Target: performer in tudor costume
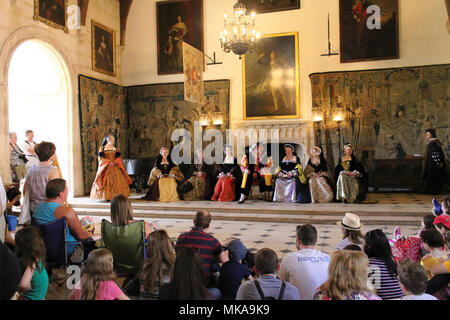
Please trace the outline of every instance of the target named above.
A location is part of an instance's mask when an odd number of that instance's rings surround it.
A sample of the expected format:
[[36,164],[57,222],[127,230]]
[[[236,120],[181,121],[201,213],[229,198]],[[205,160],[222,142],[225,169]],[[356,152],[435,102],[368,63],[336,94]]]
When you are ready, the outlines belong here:
[[312,203],[326,203],[333,202],[334,194],[330,185],[330,175],[325,158],[324,158],[322,150],[320,146],[314,146],[311,150],[311,156],[305,169],[304,173],[308,181],[309,191],[310,189],[311,199]]
[[339,163],[335,169],[336,189],[336,199],[339,201],[351,203],[355,202],[356,200],[361,201],[364,199],[364,188],[362,182],[362,178],[365,176],[364,167],[354,155],[353,153],[354,147],[350,144],[346,144],[344,147],[345,156],[341,158]]
[[99,167],[93,184],[91,189],[90,198],[92,199],[105,200],[112,200],[117,195],[121,194],[128,198],[130,194],[130,190],[129,186],[132,182],[132,180],[127,173],[124,167],[122,159],[119,151],[115,146],[115,137],[111,134],[103,139],[98,155]]
[[214,183],[212,173],[212,166],[206,164],[203,160],[203,154],[202,150],[199,150],[198,155],[198,164],[193,163],[189,165],[185,168],[185,175],[186,179],[183,183],[178,186],[178,190],[181,195],[182,199],[187,201],[204,200],[208,200],[211,198],[214,186],[213,183]]
[[272,176],[271,169],[273,166],[272,158],[266,155],[263,144],[257,143],[250,148],[249,153],[244,155],[241,161],[241,171],[243,175],[242,182],[240,189],[240,198],[238,202],[240,204],[244,203],[250,192],[254,177],[256,178],[259,185],[259,193],[260,191],[259,200],[263,199],[262,193],[267,193],[272,191],[272,182],[271,184]]
[[422,168],[422,174],[421,176],[425,186],[424,192],[429,194],[433,194],[435,195],[439,194],[441,187],[447,176],[446,171],[446,162],[445,155],[443,151],[441,142],[437,139],[435,129],[426,129],[427,146],[425,151],[424,158]]
[[145,197],[141,198],[144,200],[159,201],[178,201],[179,198],[177,190],[178,183],[180,183],[184,180],[184,176],[179,168],[172,160],[169,154],[169,149],[165,147],[160,149],[160,154],[155,162],[154,167],[151,171],[148,182],[149,189]]
[[274,176],[275,178],[273,202],[286,202],[309,203],[311,200],[306,182],[306,179],[303,172],[299,157],[294,154],[294,147],[289,144],[284,145],[286,155],[277,169]]
[[214,194],[210,200],[217,201],[233,201],[239,197],[241,183],[242,181],[242,175],[240,167],[237,163],[237,159],[233,155],[233,150],[231,145],[224,145],[224,151],[225,155],[223,163],[217,166],[214,172],[214,177],[218,177],[218,180],[215,186],[214,190]]

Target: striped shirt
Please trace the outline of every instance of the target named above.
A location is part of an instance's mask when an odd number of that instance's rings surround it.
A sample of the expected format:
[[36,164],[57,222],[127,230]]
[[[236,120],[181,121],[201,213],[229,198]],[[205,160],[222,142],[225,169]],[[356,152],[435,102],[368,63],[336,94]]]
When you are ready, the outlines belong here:
[[337,244],[335,250],[343,250],[346,246],[351,245],[358,245],[363,251],[363,245],[364,239],[360,238],[360,243],[358,244],[354,243],[349,237],[346,237]]
[[382,260],[374,258],[369,258],[369,266],[368,273],[369,281],[376,290],[377,295],[384,300],[399,299],[403,297],[403,292],[400,286],[399,281],[397,277],[392,277],[387,267],[386,263]]
[[214,258],[220,254],[223,251],[220,242],[214,237],[211,234],[205,233],[202,229],[194,228],[191,231],[183,233],[179,236],[176,245],[176,249],[183,247],[190,247],[197,248],[202,261],[202,266],[204,270],[206,275],[209,276],[213,271],[213,266]]

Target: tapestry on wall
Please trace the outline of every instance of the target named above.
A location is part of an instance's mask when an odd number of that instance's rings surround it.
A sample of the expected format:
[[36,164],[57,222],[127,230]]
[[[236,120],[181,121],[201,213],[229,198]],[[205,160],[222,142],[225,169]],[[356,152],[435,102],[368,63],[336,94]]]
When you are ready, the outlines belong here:
[[327,150],[326,154],[335,165],[338,158],[337,143],[334,119],[336,115],[340,115],[345,119],[341,124],[341,150],[344,143],[349,142],[355,145],[358,155],[366,160],[375,159],[400,159],[408,156],[423,155],[426,143],[424,132],[426,128],[435,128],[439,139],[443,143],[445,152],[450,156],[450,140],[449,119],[450,109],[449,100],[450,84],[449,80],[450,64],[442,65],[348,72],[334,72],[309,75],[312,85],[313,113],[322,114],[325,126],[325,145]]
[[85,193],[89,192],[96,175],[98,164],[97,154],[103,139],[108,133],[113,133],[116,138],[116,145],[124,158],[126,157],[128,148],[128,127],[126,97],[126,88],[110,83],[80,75],[79,78],[79,87],[80,125],[82,149],[82,157],[84,176],[84,189]]
[[[158,156],[161,146],[171,146],[171,135],[174,130],[180,128],[186,128],[190,133],[193,140],[194,138],[193,130],[194,126],[194,121],[198,121],[202,112],[202,105],[184,101],[184,83],[174,83],[172,84],[157,84],[140,86],[128,87],[129,129],[129,156],[132,158],[148,158]],[[217,128],[212,124],[212,120],[216,107],[222,113],[224,120],[223,124],[220,128],[223,132],[225,137],[225,131],[228,127],[230,95],[230,80],[204,81],[204,90],[206,102],[203,108],[208,115],[211,128]]]

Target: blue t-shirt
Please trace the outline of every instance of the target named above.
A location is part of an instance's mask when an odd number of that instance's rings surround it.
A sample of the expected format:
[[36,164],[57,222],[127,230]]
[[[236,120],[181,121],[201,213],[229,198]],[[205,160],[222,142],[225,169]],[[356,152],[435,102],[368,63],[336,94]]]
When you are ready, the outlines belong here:
[[[54,213],[55,211],[61,204],[53,202],[45,202],[38,205],[35,209],[33,213],[33,217],[36,221],[36,222],[40,224],[44,224],[52,222],[56,220]],[[69,255],[72,254],[77,244],[77,240],[73,237],[67,224],[66,229],[66,236],[67,248],[67,252]]]
[[219,284],[219,288],[222,294],[222,299],[235,299],[238,290],[241,283],[244,278],[248,278],[250,275],[250,271],[247,266],[237,262],[227,262],[222,265],[220,271]]

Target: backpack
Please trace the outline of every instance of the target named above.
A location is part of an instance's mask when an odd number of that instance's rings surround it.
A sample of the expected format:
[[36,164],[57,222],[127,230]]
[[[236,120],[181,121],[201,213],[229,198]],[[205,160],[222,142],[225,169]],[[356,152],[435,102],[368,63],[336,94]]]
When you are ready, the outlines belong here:
[[258,292],[261,297],[261,300],[282,300],[286,286],[285,282],[283,281],[282,280],[282,284],[278,298],[279,299],[276,299],[273,297],[272,296],[268,297],[265,296],[258,281],[256,280],[254,280],[255,287],[257,288]]

